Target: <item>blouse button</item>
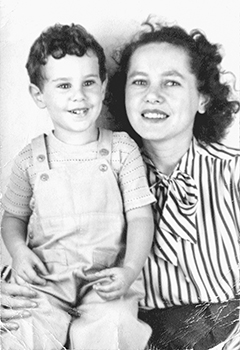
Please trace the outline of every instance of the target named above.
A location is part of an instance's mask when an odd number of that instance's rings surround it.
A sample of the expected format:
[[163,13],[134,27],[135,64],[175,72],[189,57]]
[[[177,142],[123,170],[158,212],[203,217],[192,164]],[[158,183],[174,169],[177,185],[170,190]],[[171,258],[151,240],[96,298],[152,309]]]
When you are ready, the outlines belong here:
[[101,149],[99,153],[101,154],[99,155],[105,156],[109,154],[109,151],[108,150],[103,148],[104,149]]
[[40,177],[41,180],[43,181],[47,181],[49,178],[50,177],[46,174],[42,174]]
[[108,167],[106,164],[101,164],[99,167],[100,171],[104,172],[107,171]]
[[41,154],[37,156],[37,160],[40,162],[43,162],[45,160],[45,156]]

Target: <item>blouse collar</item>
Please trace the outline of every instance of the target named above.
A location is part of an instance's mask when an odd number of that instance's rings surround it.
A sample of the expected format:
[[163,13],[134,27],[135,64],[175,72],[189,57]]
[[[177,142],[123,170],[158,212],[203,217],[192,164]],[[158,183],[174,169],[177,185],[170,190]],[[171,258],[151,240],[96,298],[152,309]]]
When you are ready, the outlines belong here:
[[[193,139],[188,150],[177,165],[172,173],[168,176],[161,173],[155,166],[151,159],[145,154],[143,154],[144,159],[147,166],[150,171],[149,175],[153,174],[155,181],[150,181],[151,188],[155,195],[160,192],[156,190],[160,185],[164,187],[166,191],[166,199],[160,215],[159,220],[156,224],[156,229],[154,249],[155,254],[177,266],[177,254],[179,241],[182,239],[194,244],[197,242],[197,236],[195,219],[198,202],[199,194],[195,181],[188,173],[188,165],[191,164],[196,152],[196,148],[197,144],[195,139]],[[158,203],[159,199],[160,198],[156,198]]]

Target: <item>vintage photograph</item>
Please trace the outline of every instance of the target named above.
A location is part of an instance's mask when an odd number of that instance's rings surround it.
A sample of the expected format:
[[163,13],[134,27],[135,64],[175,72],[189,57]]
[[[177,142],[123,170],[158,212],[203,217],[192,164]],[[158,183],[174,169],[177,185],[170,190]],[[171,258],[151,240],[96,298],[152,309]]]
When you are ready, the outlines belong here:
[[220,2],[216,0],[150,0],[145,3],[134,0],[124,1],[96,0],[91,1],[73,0],[2,0],[0,4],[0,104],[1,234],[0,345],[5,350],[240,350],[240,44],[240,17],[238,1]]

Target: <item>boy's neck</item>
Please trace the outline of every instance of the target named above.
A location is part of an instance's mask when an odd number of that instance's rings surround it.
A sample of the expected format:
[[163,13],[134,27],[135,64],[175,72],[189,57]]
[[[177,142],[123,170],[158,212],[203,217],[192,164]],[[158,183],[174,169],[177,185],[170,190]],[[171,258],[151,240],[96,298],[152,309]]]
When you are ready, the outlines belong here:
[[95,127],[84,131],[85,132],[80,132],[78,131],[74,133],[73,131],[69,132],[65,131],[64,133],[60,133],[56,130],[53,130],[53,133],[56,138],[62,142],[66,144],[73,145],[79,145],[79,146],[87,144],[98,140],[99,134],[99,128]]

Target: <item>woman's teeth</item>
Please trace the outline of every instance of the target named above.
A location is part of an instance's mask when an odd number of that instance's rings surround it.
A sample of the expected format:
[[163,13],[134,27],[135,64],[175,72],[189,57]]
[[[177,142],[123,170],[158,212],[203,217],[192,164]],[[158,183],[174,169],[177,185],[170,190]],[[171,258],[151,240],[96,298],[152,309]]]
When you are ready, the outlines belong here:
[[168,115],[167,114],[152,112],[154,113],[148,112],[147,113],[143,113],[142,116],[149,119],[164,119],[168,117]]

